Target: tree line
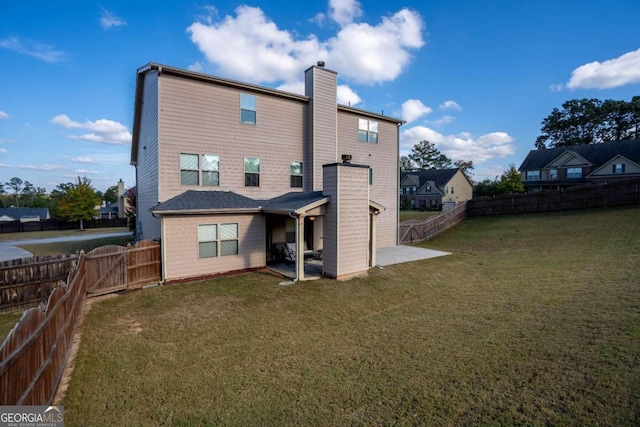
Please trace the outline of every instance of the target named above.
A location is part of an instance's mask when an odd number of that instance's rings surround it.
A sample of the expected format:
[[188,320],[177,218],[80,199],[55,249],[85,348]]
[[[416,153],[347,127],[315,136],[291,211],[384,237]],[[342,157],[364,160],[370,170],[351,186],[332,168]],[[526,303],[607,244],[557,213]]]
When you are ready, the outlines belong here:
[[4,184],[0,183],[0,207],[4,208],[11,207],[48,208],[51,218],[78,221],[89,220],[96,216],[96,207],[102,205],[103,201],[109,203],[115,203],[118,199],[118,185],[111,186],[103,193],[95,189],[87,177],[78,177],[76,182],[61,183],[48,194],[44,188],[36,187],[28,181],[24,181],[18,177],[13,177]]

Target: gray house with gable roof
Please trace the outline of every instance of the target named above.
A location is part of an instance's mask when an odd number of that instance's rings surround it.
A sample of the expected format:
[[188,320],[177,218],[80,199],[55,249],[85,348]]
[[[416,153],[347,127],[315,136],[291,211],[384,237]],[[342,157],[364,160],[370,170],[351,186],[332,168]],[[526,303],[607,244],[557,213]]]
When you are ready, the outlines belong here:
[[594,144],[590,144],[530,151],[519,168],[522,176],[522,181],[527,192],[533,192],[545,190],[559,190],[573,186],[601,182],[606,182],[640,176],[640,139]]

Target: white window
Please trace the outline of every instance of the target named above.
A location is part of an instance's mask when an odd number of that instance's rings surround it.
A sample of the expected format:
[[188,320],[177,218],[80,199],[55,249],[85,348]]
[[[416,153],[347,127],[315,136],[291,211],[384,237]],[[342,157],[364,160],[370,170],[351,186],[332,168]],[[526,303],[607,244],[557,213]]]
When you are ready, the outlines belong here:
[[202,186],[219,186],[219,157],[215,155],[202,155]]
[[358,134],[358,140],[362,142],[377,143],[378,141],[378,122],[365,119],[359,119]]
[[567,173],[566,177],[569,179],[574,178],[581,178],[582,176],[582,168],[567,168]]
[[[182,153],[180,156],[180,175],[181,185],[199,186],[201,182],[203,186],[219,186],[219,157],[214,155],[203,155]],[[199,178],[202,173],[202,179]],[[202,156],[202,161],[199,160]]]
[[529,170],[531,171],[526,171],[526,179],[527,181],[532,180],[540,180],[541,175],[541,171],[539,170]]
[[206,224],[204,225],[198,225],[198,238],[199,254],[199,258],[209,258],[217,256],[217,225],[213,224]]
[[250,187],[259,187],[260,183],[260,162],[258,158],[244,158],[245,185],[245,186]]
[[303,162],[290,162],[290,186],[293,188],[303,188]]
[[220,250],[221,256],[238,255],[238,223],[230,223],[228,224],[220,224]]
[[240,94],[240,115],[241,123],[245,124],[249,124],[256,125],[256,97],[252,95],[244,94]]
[[199,185],[199,154],[191,154],[181,153],[180,156],[180,167],[181,185]]
[[612,168],[612,173],[615,174],[621,174],[625,172],[625,164],[614,164]]

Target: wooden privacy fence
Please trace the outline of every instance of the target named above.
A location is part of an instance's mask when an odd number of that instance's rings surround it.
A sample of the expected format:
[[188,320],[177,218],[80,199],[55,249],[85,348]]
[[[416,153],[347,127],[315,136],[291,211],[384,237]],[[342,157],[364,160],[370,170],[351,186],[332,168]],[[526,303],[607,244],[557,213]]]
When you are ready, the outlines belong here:
[[467,215],[470,217],[501,214],[529,213],[559,211],[577,209],[591,208],[634,203],[640,203],[640,179],[631,179],[606,183],[600,183],[574,187],[559,191],[546,191],[528,194],[518,194],[502,195],[491,198],[479,198],[468,201]]
[[72,267],[77,263],[78,255],[56,255],[7,261],[0,263],[0,312],[12,309],[25,308],[46,300],[54,289],[64,283]]
[[135,287],[160,280],[160,248],[157,242],[144,241],[130,247],[107,246],[95,249],[87,254],[81,253],[76,266],[72,269],[65,284],[53,290],[45,307],[28,309],[6,338],[0,349],[0,405],[44,405],[52,403],[70,354],[74,336],[80,322],[85,296],[96,295],[129,287]]
[[455,207],[436,216],[434,216],[422,221],[412,220],[404,221],[399,224],[399,229],[400,243],[406,243],[431,239],[441,233],[464,220],[466,217],[467,202],[462,202]]

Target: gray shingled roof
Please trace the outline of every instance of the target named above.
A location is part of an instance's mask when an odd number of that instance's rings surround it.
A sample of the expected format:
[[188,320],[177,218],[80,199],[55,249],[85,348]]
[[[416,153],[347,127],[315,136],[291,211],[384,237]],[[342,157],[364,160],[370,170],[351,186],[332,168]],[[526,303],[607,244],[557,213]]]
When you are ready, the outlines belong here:
[[263,202],[263,209],[271,211],[295,211],[311,204],[322,200],[328,197],[328,196],[323,195],[322,191],[316,191],[312,192],[291,192]]
[[153,207],[151,212],[165,213],[177,211],[206,211],[229,210],[252,210],[259,211],[261,202],[255,200],[230,191],[203,191],[189,190]]
[[24,217],[38,217],[42,220],[49,219],[49,212],[48,208],[21,208],[13,207],[11,208],[4,208],[0,209],[0,217],[5,215],[14,219],[14,220],[18,220]]
[[400,175],[402,180],[406,175],[417,175],[419,179],[419,185],[420,187],[429,181],[435,182],[436,186],[441,187],[445,186],[447,183],[455,174],[460,168],[449,168],[451,169],[428,170],[423,170],[415,172],[404,172]]
[[613,158],[617,155],[621,155],[636,163],[640,163],[640,139],[595,144],[589,144],[540,150],[531,150],[519,168],[520,171],[542,169],[566,151],[572,151],[584,158],[594,165],[593,168],[598,168]]

